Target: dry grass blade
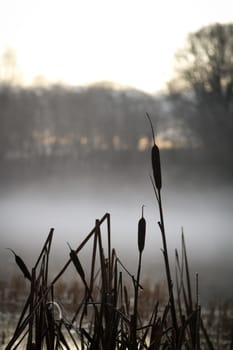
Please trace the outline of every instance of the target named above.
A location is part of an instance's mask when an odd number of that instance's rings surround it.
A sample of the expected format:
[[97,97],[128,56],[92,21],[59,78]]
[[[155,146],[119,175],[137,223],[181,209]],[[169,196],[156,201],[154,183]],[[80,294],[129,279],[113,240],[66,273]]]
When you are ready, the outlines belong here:
[[193,310],[192,294],[191,287],[190,276],[188,263],[186,247],[185,242],[183,228],[182,229],[182,248],[184,256],[185,269],[186,273],[187,286],[188,294],[190,312],[190,314]]
[[32,272],[31,290],[30,296],[31,294],[30,302],[30,306],[29,313],[33,315],[32,316],[29,322],[29,331],[27,345],[27,349],[30,349],[32,341],[33,341],[33,326],[35,314],[33,312],[34,301],[35,297],[34,295],[36,291],[35,281],[36,279],[36,271],[33,267]]
[[90,292],[92,292],[94,283],[95,266],[96,258],[97,245],[97,241],[98,237],[97,232],[95,232],[93,245],[92,254],[91,272],[90,277]]
[[177,266],[180,277],[180,284],[178,292],[178,296],[180,297],[181,289],[182,291],[183,298],[184,302],[184,305],[186,310],[186,314],[189,315],[190,313],[190,307],[189,307],[187,295],[186,290],[184,285],[183,276],[183,254],[182,257],[182,264],[180,265],[179,255],[177,251],[178,250],[175,250],[176,254],[175,253],[176,259],[176,266]]
[[[119,258],[118,256],[116,259],[116,260],[124,270],[132,279],[135,285],[136,283],[137,285],[137,280],[135,278],[128,270],[123,264]],[[139,288],[142,289],[144,288],[142,286],[139,282]]]
[[69,245],[70,251],[70,256],[71,260],[73,263],[83,282],[85,283],[85,274],[79,259],[75,250],[72,249],[68,242],[67,243],[68,247]]
[[108,278],[107,271],[105,263],[106,260],[103,247],[101,235],[100,224],[99,220],[96,220],[96,230],[98,241],[99,249],[100,263],[101,269],[102,287],[102,295],[104,298],[108,290],[107,285]]
[[15,338],[18,333],[19,330],[23,321],[26,316],[26,313],[29,307],[31,298],[31,294],[30,293],[27,299],[21,314],[16,328],[14,334],[12,338]]
[[199,277],[197,272],[196,275],[196,299],[195,316],[195,322],[194,326],[195,328],[194,332],[195,340],[195,345],[196,349],[200,349],[200,322],[201,312],[201,308],[199,304]]
[[176,283],[177,293],[177,303],[178,315],[179,313],[181,324],[183,320],[183,315],[181,301],[181,289],[179,285],[178,276],[177,266],[176,265],[175,270]]
[[47,238],[41,250],[41,252],[38,258],[34,267],[37,268],[37,266],[38,266],[40,262],[42,257],[46,254],[48,257],[50,250],[52,241],[54,230],[54,228],[51,228]]
[[111,250],[112,252],[111,243],[111,229],[110,214],[107,214],[107,230],[108,246],[108,267],[109,277],[108,275],[109,285],[112,279],[112,273],[111,256]]
[[124,295],[125,303],[126,313],[129,317],[130,306],[130,303],[128,293],[126,286],[124,286]]
[[17,264],[20,269],[23,273],[25,278],[27,278],[30,282],[31,280],[31,275],[26,265],[22,259],[10,248],[5,248],[11,251],[14,255],[16,264]]
[[173,291],[173,284],[171,276],[170,266],[168,254],[167,243],[166,238],[164,221],[163,214],[163,209],[162,204],[161,193],[159,189],[158,192],[158,196],[159,200],[158,201],[160,216],[160,222],[158,222],[158,223],[161,233],[163,244],[163,248],[162,252],[163,252],[165,266],[166,272],[167,283],[168,287],[169,297],[171,307],[170,308],[172,319],[173,326],[175,331],[175,337],[177,340],[178,329],[176,313],[174,296]]

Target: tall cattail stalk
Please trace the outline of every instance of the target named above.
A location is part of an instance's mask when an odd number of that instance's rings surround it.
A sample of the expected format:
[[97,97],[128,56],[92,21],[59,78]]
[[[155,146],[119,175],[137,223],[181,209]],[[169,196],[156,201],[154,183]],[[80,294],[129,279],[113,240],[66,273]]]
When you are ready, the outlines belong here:
[[160,220],[158,223],[161,233],[163,245],[163,253],[165,265],[167,281],[169,295],[169,299],[171,308],[171,312],[172,322],[177,337],[178,334],[177,318],[176,316],[175,303],[173,291],[173,284],[171,276],[167,244],[165,230],[164,217],[163,213],[162,198],[161,192],[162,186],[161,166],[160,159],[160,152],[158,146],[156,145],[155,138],[154,128],[150,117],[147,112],[147,117],[150,123],[153,139],[153,144],[151,152],[151,158],[153,174],[153,178],[152,182],[159,209]]
[[134,281],[134,303],[133,314],[131,318],[132,325],[131,326],[131,335],[132,339],[131,342],[131,346],[132,350],[137,348],[137,328],[138,308],[138,297],[139,289],[140,277],[142,261],[142,255],[144,248],[145,244],[146,228],[146,221],[144,217],[143,212],[144,206],[142,206],[142,216],[139,221],[138,224],[138,250],[139,254],[138,267],[137,273],[136,284]]

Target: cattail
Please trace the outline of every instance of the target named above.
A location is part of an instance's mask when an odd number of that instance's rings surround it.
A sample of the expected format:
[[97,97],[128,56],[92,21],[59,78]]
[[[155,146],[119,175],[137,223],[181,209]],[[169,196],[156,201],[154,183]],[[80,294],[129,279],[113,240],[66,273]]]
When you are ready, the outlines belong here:
[[152,148],[151,155],[152,166],[154,179],[156,187],[159,190],[161,190],[162,185],[161,174],[160,154],[158,146],[155,143]]
[[16,254],[12,249],[8,248],[5,248],[9,250],[14,254],[16,263],[19,267],[22,272],[23,272],[25,278],[26,278],[31,281],[31,275],[27,267],[22,259],[17,255]]
[[70,249],[70,257],[74,265],[82,280],[85,282],[85,274],[79,259],[75,251],[75,250],[72,249],[68,242],[67,243],[67,244]]
[[160,153],[159,149],[155,142],[155,137],[154,130],[150,117],[148,113],[146,113],[147,116],[150,123],[151,128],[152,132],[153,140],[154,144],[151,151],[151,158],[153,174],[156,188],[159,190],[161,190],[162,185],[161,174]]
[[146,222],[143,215],[143,211],[144,205],[142,207],[142,216],[138,223],[138,248],[140,253],[142,253],[143,250],[145,245],[145,241],[146,227]]

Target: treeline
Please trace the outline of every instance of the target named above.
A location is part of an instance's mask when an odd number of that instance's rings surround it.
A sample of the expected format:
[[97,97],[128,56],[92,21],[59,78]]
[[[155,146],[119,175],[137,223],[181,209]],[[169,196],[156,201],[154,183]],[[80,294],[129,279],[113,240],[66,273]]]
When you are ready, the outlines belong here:
[[[104,169],[111,169],[112,172],[125,170],[131,176],[136,176],[147,164],[152,138],[150,126],[146,117],[146,113],[150,114],[155,128],[157,142],[161,148],[168,148],[162,151],[165,164],[172,168],[167,172],[173,177],[177,177],[177,167],[183,172],[201,172],[208,168],[213,174],[217,172],[232,173],[232,152],[226,152],[226,146],[231,144],[227,141],[223,148],[221,144],[210,142],[210,147],[203,144],[201,135],[184,122],[187,117],[192,117],[201,126],[202,118],[197,118],[197,113],[193,109],[194,101],[188,102],[179,95],[170,94],[153,96],[136,90],[115,88],[110,85],[99,84],[83,88],[75,88],[60,86],[26,88],[3,84],[0,88],[0,151],[1,179],[22,178],[47,175],[77,173],[77,167],[82,176],[97,170],[102,173]],[[210,136],[206,132],[206,140]]]
[[67,155],[71,157],[80,157],[93,151],[100,150],[116,151],[133,149],[144,150],[151,139],[151,133],[146,120],[146,112],[150,113],[158,125],[161,126],[161,104],[158,98],[133,90],[121,90],[102,85],[85,88],[71,88],[59,86],[55,86],[48,88],[21,88],[3,85],[0,89],[0,160],[42,157],[59,157]]

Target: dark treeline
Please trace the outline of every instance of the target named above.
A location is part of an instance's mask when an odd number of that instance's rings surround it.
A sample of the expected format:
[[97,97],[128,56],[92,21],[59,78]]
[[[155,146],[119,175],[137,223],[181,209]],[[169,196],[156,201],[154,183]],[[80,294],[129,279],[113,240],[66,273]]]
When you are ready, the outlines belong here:
[[[216,147],[210,148],[210,152],[198,142],[198,135],[191,132],[184,122],[183,116],[190,112],[190,105],[180,99],[179,106],[184,114],[179,114],[177,107],[177,101],[169,95],[165,96],[160,95],[154,96],[135,90],[115,88],[108,84],[99,84],[84,88],[74,88],[59,86],[26,88],[4,85],[0,86],[0,148],[1,176],[8,179],[10,173],[12,177],[33,173],[39,175],[45,171],[60,171],[65,169],[71,172],[81,165],[84,173],[89,170],[118,169],[127,168],[133,171],[140,168],[148,159],[143,152],[149,152],[152,136],[146,113],[150,114],[155,127],[157,140],[161,147],[165,147],[165,163],[181,165],[187,163],[189,168],[192,161],[195,169],[197,160],[202,166],[207,164],[206,159],[216,165]],[[218,146],[220,154],[219,158],[224,164],[222,168],[230,167],[229,154],[222,155]],[[132,169],[133,165],[137,169]]]
[[1,125],[0,138],[0,160],[37,157],[51,157],[68,155],[72,157],[78,157],[95,150],[104,150],[115,151],[135,149],[144,149],[150,145],[145,144],[151,136],[145,117],[147,111],[159,122],[161,115],[160,111],[161,107],[158,99],[140,92],[131,90],[118,90],[104,86],[94,86],[87,88],[79,88],[75,89],[59,86],[47,88],[32,88],[28,89],[5,86],[1,86],[0,91],[0,121]]

